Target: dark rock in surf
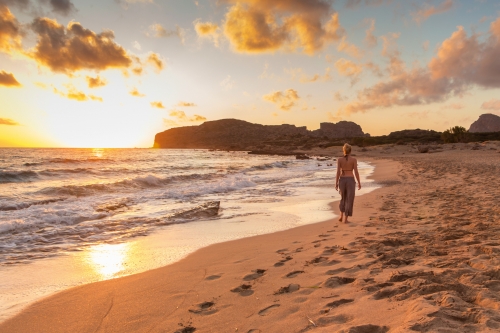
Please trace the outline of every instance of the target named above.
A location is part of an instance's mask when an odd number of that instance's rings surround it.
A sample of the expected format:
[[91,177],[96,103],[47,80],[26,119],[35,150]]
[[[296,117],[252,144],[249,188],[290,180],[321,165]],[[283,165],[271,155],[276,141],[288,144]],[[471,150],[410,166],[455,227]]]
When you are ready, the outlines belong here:
[[189,210],[175,213],[169,218],[176,219],[188,219],[203,218],[207,218],[217,216],[219,211],[220,205],[220,201],[212,201],[205,203],[194,208]]

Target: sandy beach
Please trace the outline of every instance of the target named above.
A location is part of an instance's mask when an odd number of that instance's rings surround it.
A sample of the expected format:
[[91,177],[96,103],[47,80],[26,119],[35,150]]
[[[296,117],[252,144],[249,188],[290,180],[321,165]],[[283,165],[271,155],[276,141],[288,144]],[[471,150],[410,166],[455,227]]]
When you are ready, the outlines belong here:
[[[499,188],[500,162],[500,142],[432,146],[429,153],[419,154],[416,147],[395,145],[353,149],[358,160],[372,163],[376,166],[372,178],[384,187],[356,198],[353,217],[348,225],[332,220],[274,233],[217,244],[204,248],[169,266],[122,278],[95,283],[70,289],[40,301],[0,325],[0,332],[246,332],[349,332],[353,333],[390,332],[496,332],[500,330],[500,224]],[[337,211],[338,202],[333,202],[331,208]]]

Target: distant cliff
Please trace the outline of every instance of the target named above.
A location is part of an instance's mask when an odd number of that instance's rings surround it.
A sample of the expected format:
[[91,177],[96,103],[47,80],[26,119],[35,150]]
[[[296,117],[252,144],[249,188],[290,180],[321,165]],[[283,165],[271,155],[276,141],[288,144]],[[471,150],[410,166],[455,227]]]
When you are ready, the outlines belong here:
[[498,132],[500,132],[500,117],[493,114],[482,114],[479,118],[478,120],[471,124],[470,129],[469,127],[469,132],[474,133]]
[[285,124],[281,125],[261,125],[235,119],[221,119],[223,120],[208,121],[198,126],[192,126],[173,128],[156,134],[154,142],[154,148],[197,148],[220,149],[244,149],[261,145],[267,142],[275,142],[290,136],[309,138],[318,137],[336,138],[357,137],[361,137],[365,136],[360,126],[352,122],[342,121],[336,124],[332,123],[321,123],[320,129],[313,131],[308,131],[305,126],[299,127],[292,125]]

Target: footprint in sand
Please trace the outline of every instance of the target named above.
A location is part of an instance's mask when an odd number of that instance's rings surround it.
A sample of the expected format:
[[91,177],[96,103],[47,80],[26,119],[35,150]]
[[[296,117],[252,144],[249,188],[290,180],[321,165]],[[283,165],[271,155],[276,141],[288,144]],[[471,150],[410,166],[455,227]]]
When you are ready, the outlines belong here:
[[385,333],[389,331],[389,327],[385,326],[380,326],[369,324],[367,325],[363,325],[351,327],[346,331],[344,332],[349,333]]
[[324,282],[324,286],[328,288],[334,288],[343,285],[352,283],[356,280],[355,278],[341,277],[335,276],[328,279]]
[[214,302],[207,301],[209,302],[205,302],[195,305],[197,306],[188,310],[188,311],[192,313],[205,315],[209,315],[214,313],[218,310],[214,308],[215,304]]
[[176,331],[173,333],[192,333],[196,331],[196,328],[195,327],[187,326],[188,327],[183,327],[183,328]]
[[263,332],[259,329],[251,329],[246,333],[261,333]]
[[212,275],[207,277],[204,279],[210,281],[219,279],[222,276],[220,275]]
[[303,271],[294,271],[289,273],[284,277],[289,278],[293,278],[299,275],[299,274],[306,273]]
[[252,286],[247,284],[244,284],[231,290],[231,292],[238,293],[242,296],[249,296],[253,294],[254,292],[255,291],[251,290]]
[[293,259],[294,258],[290,256],[286,256],[285,258],[274,264],[274,267],[279,267],[283,266],[285,262],[286,262]]
[[309,265],[322,263],[328,260],[330,258],[321,256],[319,257],[318,257],[308,261],[306,261],[305,265],[307,266]]
[[290,285],[283,287],[281,287],[278,291],[274,292],[274,295],[278,295],[282,294],[291,293],[299,290],[300,289],[300,285],[296,284],[290,284]]
[[339,299],[341,300],[337,300],[329,303],[325,306],[328,307],[330,309],[336,308],[344,304],[350,303],[354,301],[354,299]]
[[340,268],[332,270],[329,270],[324,274],[329,275],[334,275],[345,271],[349,269],[350,268],[346,268],[342,267],[343,268]]
[[269,306],[259,311],[258,314],[261,316],[265,316],[269,314],[269,313],[281,305],[279,304],[275,304],[270,306]]
[[252,274],[249,274],[244,277],[243,276],[243,280],[248,281],[254,280],[261,277],[265,274],[266,270],[264,269],[255,269]]
[[353,320],[353,318],[344,314],[338,314],[340,315],[330,316],[320,317],[316,322],[318,326],[329,326],[335,324],[343,324]]

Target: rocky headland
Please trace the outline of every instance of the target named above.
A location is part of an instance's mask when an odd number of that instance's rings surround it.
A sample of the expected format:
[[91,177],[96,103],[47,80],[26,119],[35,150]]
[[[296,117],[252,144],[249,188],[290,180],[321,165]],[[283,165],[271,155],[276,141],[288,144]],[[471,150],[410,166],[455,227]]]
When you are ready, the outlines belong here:
[[336,123],[321,123],[318,130],[310,131],[304,126],[298,127],[294,125],[261,125],[235,119],[223,119],[214,121],[208,121],[198,126],[191,126],[175,128],[156,134],[154,142],[154,148],[188,148],[211,149],[247,150],[260,149],[274,149],[280,146],[295,147],[295,149],[300,147],[320,144],[322,141],[327,142],[331,140],[358,137],[366,137],[370,135],[364,133],[359,125],[353,122],[343,121]]
[[470,129],[469,127],[469,132],[474,133],[496,132],[500,132],[500,117],[496,115],[492,114],[484,114],[480,116],[478,120],[471,124]]

